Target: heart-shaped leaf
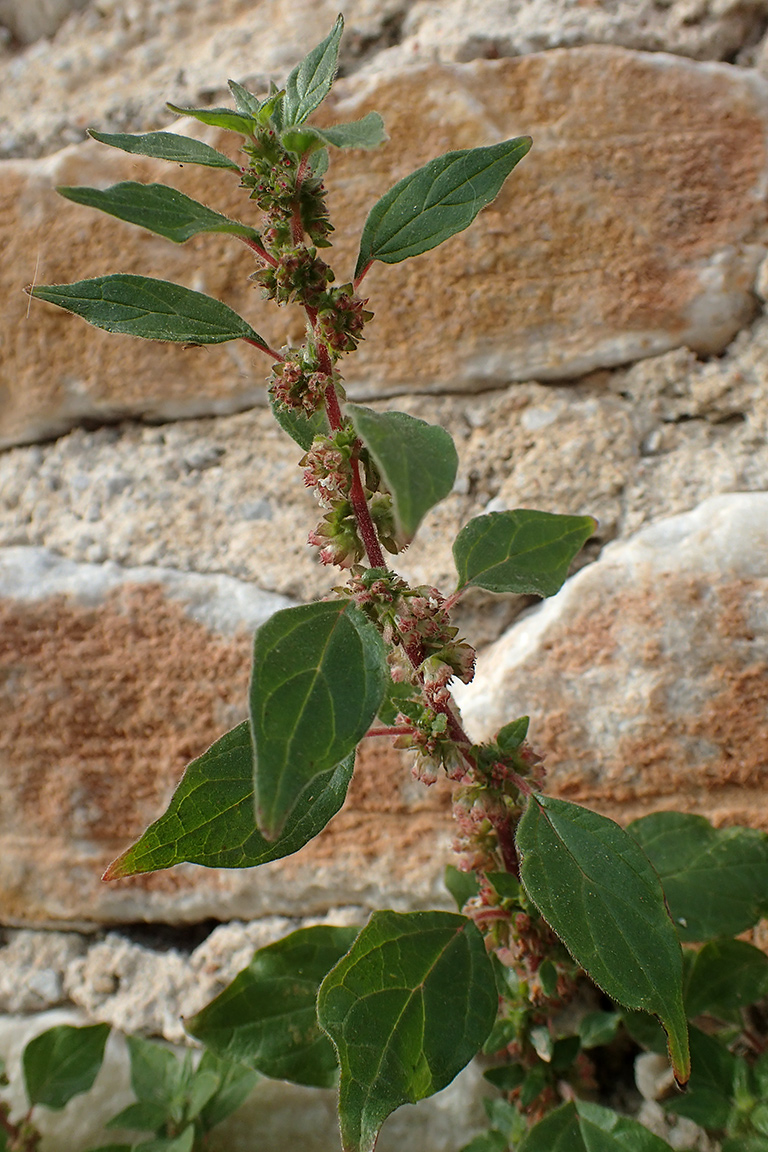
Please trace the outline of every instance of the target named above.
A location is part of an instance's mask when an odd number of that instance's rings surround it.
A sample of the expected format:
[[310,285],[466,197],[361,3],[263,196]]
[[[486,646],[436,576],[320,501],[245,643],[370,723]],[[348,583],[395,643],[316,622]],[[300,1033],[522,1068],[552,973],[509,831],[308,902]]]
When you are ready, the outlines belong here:
[[494,1022],[498,1001],[493,969],[480,933],[471,921],[456,914],[433,911],[402,914],[384,911],[374,913],[346,956],[325,976],[318,998],[318,1020],[336,1046],[341,1070],[339,1111],[344,1152],[372,1152],[382,1123],[402,1103],[418,1101],[444,1088],[481,1048]]
[[221,994],[185,1024],[186,1030],[219,1056],[251,1066],[267,1076],[316,1087],[333,1087],[337,1081],[338,1067],[334,1048],[317,1023],[316,1002],[320,983],[353,943],[357,928],[320,925],[299,930],[256,952],[251,962]]
[[37,286],[30,289],[30,295],[54,304],[83,318],[93,325],[109,332],[137,336],[147,339],[194,344],[216,344],[240,338],[246,339],[264,349],[268,346],[246,321],[225,304],[206,295],[171,282],[129,274],[113,274],[68,284]]
[[226,108],[183,108],[168,102],[167,107],[178,115],[191,117],[203,123],[237,133],[249,138],[253,138],[256,130],[256,121],[252,116]]
[[60,1025],[47,1030],[29,1041],[24,1050],[22,1060],[24,1080],[30,1106],[41,1105],[53,1110],[61,1110],[74,1097],[91,1089],[102,1064],[106,1042],[110,1032],[110,1024],[97,1024],[83,1027]]
[[286,126],[302,124],[312,112],[316,109],[329,93],[336,73],[340,40],[344,25],[343,17],[339,15],[330,34],[306,56],[293,70],[286,81],[284,101],[282,107],[282,123]]
[[268,840],[279,836],[288,817],[308,785],[318,774],[326,772],[352,753],[370,726],[383,697],[389,675],[383,641],[373,625],[351,601],[330,601],[280,610],[256,631],[250,694],[251,726],[254,749],[254,787],[257,824]]
[[524,509],[487,513],[469,521],[454,540],[453,553],[458,573],[458,589],[472,585],[497,593],[535,594],[545,597],[554,595],[565,581],[572,560],[597,527],[597,522],[591,516],[569,516]]
[[637,840],[660,876],[672,918],[683,941],[696,942],[719,936],[732,936],[751,928],[768,913],[768,834],[744,827],[716,829],[702,816],[669,811],[650,814],[631,823],[627,829]]
[[138,841],[112,863],[103,878],[109,880],[159,870],[184,862],[219,868],[239,868],[252,867],[293,854],[318,835],[343,804],[353,771],[354,755],[350,755],[337,765],[313,778],[301,795],[277,840],[267,841],[256,827],[253,796],[253,754],[249,723],[245,721],[220,738],[203,754],[189,765],[165,813],[144,832]]
[[353,404],[347,404],[346,411],[358,435],[368,449],[393,499],[398,535],[404,544],[410,542],[426,512],[449,494],[454,484],[458,465],[458,457],[451,437],[442,427],[429,424],[405,413],[394,411],[381,413]]
[[663,891],[657,875],[634,838],[612,820],[570,802],[534,793],[518,826],[517,844],[521,857],[521,880],[535,905],[578,962],[598,986],[621,1005],[651,1013],[660,1019],[666,1031],[675,1075],[680,1083],[687,1081],[690,1068],[686,1020],[682,996],[682,955],[677,935],[666,910]]
[[240,166],[224,154],[202,142],[179,134],[159,131],[142,134],[102,133],[89,129],[88,133],[93,139],[126,152],[162,159],[181,164],[190,163],[209,167],[230,169],[239,172]]
[[522,137],[485,147],[450,152],[431,161],[393,186],[371,209],[363,230],[355,274],[357,279],[374,260],[392,264],[428,251],[469,226],[481,210],[496,197],[508,175],[531,147],[531,138]]
[[519,1152],[671,1152],[671,1146],[637,1121],[587,1101],[576,1100],[552,1112],[529,1131],[519,1145]]
[[258,240],[260,235],[251,227],[229,219],[171,187],[161,184],[147,184],[125,181],[105,189],[59,186],[57,192],[71,201],[94,208],[160,235],[176,243],[182,243],[200,233],[215,232],[230,233]]

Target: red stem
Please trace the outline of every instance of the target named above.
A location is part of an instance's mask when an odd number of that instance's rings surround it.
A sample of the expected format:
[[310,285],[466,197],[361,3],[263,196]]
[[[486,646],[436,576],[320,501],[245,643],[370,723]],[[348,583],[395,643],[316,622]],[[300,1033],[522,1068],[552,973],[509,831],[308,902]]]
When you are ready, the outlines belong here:
[[274,268],[278,266],[278,261],[273,257],[259,244],[251,238],[244,236],[240,236],[241,241],[258,255],[269,265]]
[[354,279],[353,286],[356,291],[365,276],[372,265],[373,261],[371,259],[364,267],[358,276]]
[[367,731],[364,737],[387,736],[396,737],[402,735],[412,735],[417,730],[412,726],[398,726],[393,726],[372,728]]
[[386,564],[371,516],[365,496],[360,475],[360,467],[358,457],[353,454],[351,461],[352,478],[350,496],[356,519],[359,533],[363,542],[370,565],[375,568],[385,568]]
[[269,355],[279,362],[284,362],[285,358],[282,354],[260,342],[248,337],[243,336],[242,339],[247,343],[261,351]]

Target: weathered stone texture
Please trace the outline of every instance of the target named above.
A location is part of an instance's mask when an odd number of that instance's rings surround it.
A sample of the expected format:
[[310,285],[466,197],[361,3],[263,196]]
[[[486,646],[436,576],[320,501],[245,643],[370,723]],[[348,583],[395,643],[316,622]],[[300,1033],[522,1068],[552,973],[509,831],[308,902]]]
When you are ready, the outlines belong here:
[[470,735],[482,740],[516,715],[532,716],[531,741],[545,753],[550,790],[596,808],[624,822],[650,811],[668,808],[703,813],[716,822],[768,828],[765,794],[768,753],[766,722],[768,710],[768,493],[714,497],[689,513],[656,522],[626,542],[610,544],[598,562],[574,576],[557,597],[524,617],[499,641],[481,655],[474,683],[457,693]]
[[[372,741],[363,749],[345,806],[326,831],[298,856],[251,870],[208,870],[186,865],[171,871],[103,884],[98,880],[106,865],[163,812],[186,764],[246,715],[247,687],[254,611],[242,612],[242,629],[233,630],[232,580],[222,587],[216,578],[196,578],[191,592],[161,569],[150,584],[146,570],[113,574],[111,589],[88,566],[64,565],[58,582],[47,557],[48,581],[36,589],[33,580],[41,557],[19,548],[4,556],[5,566],[15,570],[0,601],[0,778],[4,799],[0,821],[0,919],[5,924],[92,924],[140,920],[182,922],[282,914],[312,914],[340,904],[430,906],[436,898],[442,861],[447,860],[450,826],[446,785],[427,792],[412,781],[400,758],[391,754],[385,741]],[[218,596],[228,600],[229,616],[225,628],[214,606]],[[200,613],[200,582],[208,584],[207,611]],[[19,572],[27,572],[28,587],[20,589]]]
[[[378,107],[384,114],[392,141],[368,156],[348,152],[335,159],[330,185],[331,216],[344,224],[332,259],[341,280],[349,277],[366,212],[386,188],[438,153],[530,133],[534,148],[470,231],[420,258],[395,267],[375,264],[364,284],[377,315],[347,374],[353,396],[412,391],[475,391],[515,380],[567,378],[685,345],[700,353],[720,352],[754,313],[753,283],[764,249],[768,84],[752,72],[609,48],[587,47],[516,59],[412,69],[339,85],[335,112],[348,119]],[[56,199],[53,183],[109,184],[125,178],[164,180],[234,216],[248,216],[231,175],[141,160],[89,143],[40,161],[8,161],[2,174],[7,328],[1,349],[5,393],[0,420],[0,446],[55,435],[78,421],[134,415],[155,419],[228,412],[263,401],[264,357],[236,341],[219,348],[188,349],[108,336],[49,306],[34,304],[30,318],[20,288],[36,274],[39,282],[58,283],[118,270],[175,279],[225,299],[276,344],[302,338],[300,313],[276,313],[247,283],[254,261],[233,238],[199,237],[180,248],[96,212]],[[419,108],[424,131],[412,133],[413,108]]]

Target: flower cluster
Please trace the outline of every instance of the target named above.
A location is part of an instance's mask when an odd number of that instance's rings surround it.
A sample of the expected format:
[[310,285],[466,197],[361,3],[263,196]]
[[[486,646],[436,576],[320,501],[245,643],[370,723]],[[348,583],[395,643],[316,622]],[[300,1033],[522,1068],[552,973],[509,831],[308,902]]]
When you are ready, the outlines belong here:
[[[268,266],[252,274],[250,279],[261,285],[264,297],[281,304],[300,302],[310,307],[318,308],[328,295],[326,289],[334,274],[327,264],[317,256],[316,248],[300,245],[282,249],[276,263]],[[261,237],[266,243],[268,233]]]
[[269,390],[279,404],[286,408],[302,411],[308,415],[315,413],[323,406],[327,389],[333,378],[329,374],[319,371],[317,366],[308,361],[304,350],[290,350],[284,360],[273,366]]
[[374,314],[365,307],[368,301],[359,298],[354,292],[351,284],[347,284],[327,292],[318,312],[315,331],[333,353],[337,355],[355,350],[360,339],[365,324],[372,319]]

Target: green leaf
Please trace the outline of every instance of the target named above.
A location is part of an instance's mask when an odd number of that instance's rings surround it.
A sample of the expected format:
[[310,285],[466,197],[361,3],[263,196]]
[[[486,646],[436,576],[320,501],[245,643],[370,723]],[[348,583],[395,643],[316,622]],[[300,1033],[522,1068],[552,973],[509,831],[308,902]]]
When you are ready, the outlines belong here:
[[105,1045],[110,1032],[110,1024],[97,1024],[83,1027],[60,1025],[47,1030],[29,1041],[24,1050],[22,1060],[24,1080],[28,1098],[31,1106],[42,1104],[49,1109],[60,1110],[75,1096],[85,1092],[91,1088],[102,1065]]
[[480,1049],[494,1022],[498,1001],[493,970],[481,935],[472,922],[456,914],[433,911],[401,914],[390,911],[375,912],[345,957],[329,973],[321,985],[318,1001],[318,1019],[337,1049],[341,1071],[339,1110],[344,1152],[372,1152],[381,1124],[398,1105],[423,1099],[445,1087]]
[[682,999],[682,954],[675,929],[667,915],[661,883],[634,839],[610,819],[563,800],[533,793],[518,827],[517,844],[521,857],[521,879],[531,899],[577,961],[597,985],[617,1002],[658,1016],[667,1033],[671,1058],[678,1082],[686,1082],[689,1072],[686,1019]]
[[741,1010],[763,998],[768,992],[768,956],[759,949],[743,941],[726,938],[707,943],[695,956],[686,982],[685,1003],[688,1016],[694,1017],[705,1012],[738,1023]]
[[167,281],[128,274],[113,274],[68,284],[37,286],[30,289],[30,296],[45,300],[80,316],[93,325],[109,332],[132,335],[147,339],[196,344],[216,344],[243,337],[267,350],[267,345],[245,320],[223,303],[206,295]]
[[454,484],[458,463],[458,457],[451,436],[442,428],[398,411],[381,413],[349,403],[345,408],[356,432],[368,449],[388,489],[392,494],[398,533],[407,543],[412,539],[424,515],[435,505],[449,494]]
[[310,416],[296,409],[289,408],[275,399],[274,395],[270,392],[269,397],[271,410],[280,427],[306,452],[310,449],[316,435],[329,435],[330,429],[327,414],[324,407]]
[[134,1146],[133,1152],[192,1152],[195,1134],[193,1125],[189,1125],[181,1134],[175,1137],[162,1137],[150,1140]]
[[164,1129],[168,1119],[168,1109],[166,1105],[150,1101],[138,1101],[129,1105],[107,1121],[106,1127],[159,1133]]
[[618,1114],[609,1109],[581,1100],[563,1106],[550,1114],[531,1129],[519,1145],[519,1152],[670,1152],[670,1145],[633,1119]]
[[376,259],[391,264],[428,251],[469,226],[481,210],[495,198],[510,172],[531,148],[530,137],[522,137],[485,147],[450,152],[431,161],[393,186],[372,208],[364,226],[355,273],[355,279]]
[[137,225],[177,243],[182,243],[200,233],[216,232],[236,234],[258,240],[260,235],[252,228],[232,220],[210,209],[175,189],[162,184],[147,184],[125,181],[105,189],[59,186],[57,192],[71,201],[95,208],[120,219]]
[[586,1014],[579,1023],[578,1032],[582,1047],[586,1050],[597,1047],[608,1045],[614,1038],[622,1018],[619,1013],[613,1012],[594,1011]]
[[184,1066],[171,1050],[160,1044],[135,1035],[127,1035],[126,1039],[131,1065],[131,1086],[139,1102],[154,1104],[164,1108],[170,1108],[176,1102],[182,1086]]
[[278,839],[268,842],[255,826],[253,794],[253,753],[249,725],[247,720],[221,737],[204,754],[189,765],[165,813],[144,832],[137,842],[111,864],[104,878],[108,880],[154,871],[184,862],[219,868],[253,867],[293,854],[318,835],[343,804],[354,767],[354,754],[313,779],[302,793]]
[[222,1122],[242,1105],[252,1091],[259,1079],[258,1073],[242,1064],[221,1059],[208,1049],[204,1052],[197,1071],[212,1071],[218,1076],[219,1086],[215,1094],[208,1102],[199,1114],[198,1120],[203,1132],[207,1132]]
[[262,106],[262,102],[256,96],[234,80],[228,80],[228,86],[234,99],[237,111],[241,114],[247,117],[257,118]]
[[502,753],[508,755],[515,751],[525,741],[529,726],[529,716],[523,716],[503,726],[496,735],[495,741]]
[[455,902],[460,912],[469,899],[479,894],[479,885],[476,872],[462,872],[452,865],[446,865],[443,877],[445,886]]
[[360,119],[354,121],[334,125],[324,128],[312,127],[311,131],[324,143],[339,148],[353,148],[372,149],[385,142],[388,138],[384,126],[384,122],[380,114],[376,112],[371,112]]
[[691,1076],[687,1091],[664,1102],[664,1106],[667,1111],[684,1116],[707,1128],[721,1129],[726,1127],[733,1102],[733,1083],[739,1061],[727,1048],[716,1039],[692,1027],[690,1033],[691,1055]]
[[162,159],[181,164],[190,163],[209,167],[230,169],[240,173],[240,165],[222,153],[202,142],[174,133],[160,131],[141,134],[120,134],[102,133],[89,129],[88,133],[93,139],[126,152]]
[[285,126],[301,125],[329,94],[336,73],[340,40],[344,25],[343,17],[339,15],[330,34],[293,69],[286,82],[282,114],[282,121]]
[[225,108],[206,108],[196,109],[179,107],[171,103],[167,103],[167,107],[176,114],[184,116],[190,116],[203,123],[237,133],[249,138],[253,138],[255,134],[256,122],[253,116],[247,115]]
[[256,631],[250,693],[251,729],[254,748],[254,786],[257,823],[266,839],[276,839],[307,785],[319,774],[328,771],[353,752],[371,724],[383,697],[388,675],[384,645],[376,629],[350,600],[313,603],[279,611]]
[[768,834],[744,827],[716,829],[703,817],[676,812],[657,812],[641,818],[628,825],[628,830],[638,841],[660,876],[672,917],[682,940],[688,942],[702,941],[718,936],[736,935],[752,927],[764,916],[768,915]]
[[337,1078],[337,1063],[334,1047],[317,1024],[316,1001],[320,982],[354,942],[358,930],[350,927],[315,926],[296,931],[283,939],[256,952],[251,962],[220,995],[186,1023],[186,1030],[221,1057],[250,1065],[266,1076],[310,1086],[333,1088]]
[[457,589],[473,585],[495,593],[535,594],[546,597],[557,593],[565,581],[572,560],[596,529],[597,523],[591,516],[568,516],[523,509],[489,513],[472,519],[459,533],[453,545],[453,553],[459,577]]
[[722,1152],[768,1152],[768,1139],[758,1136],[749,1136],[741,1135],[732,1139],[726,1139],[720,1146]]

